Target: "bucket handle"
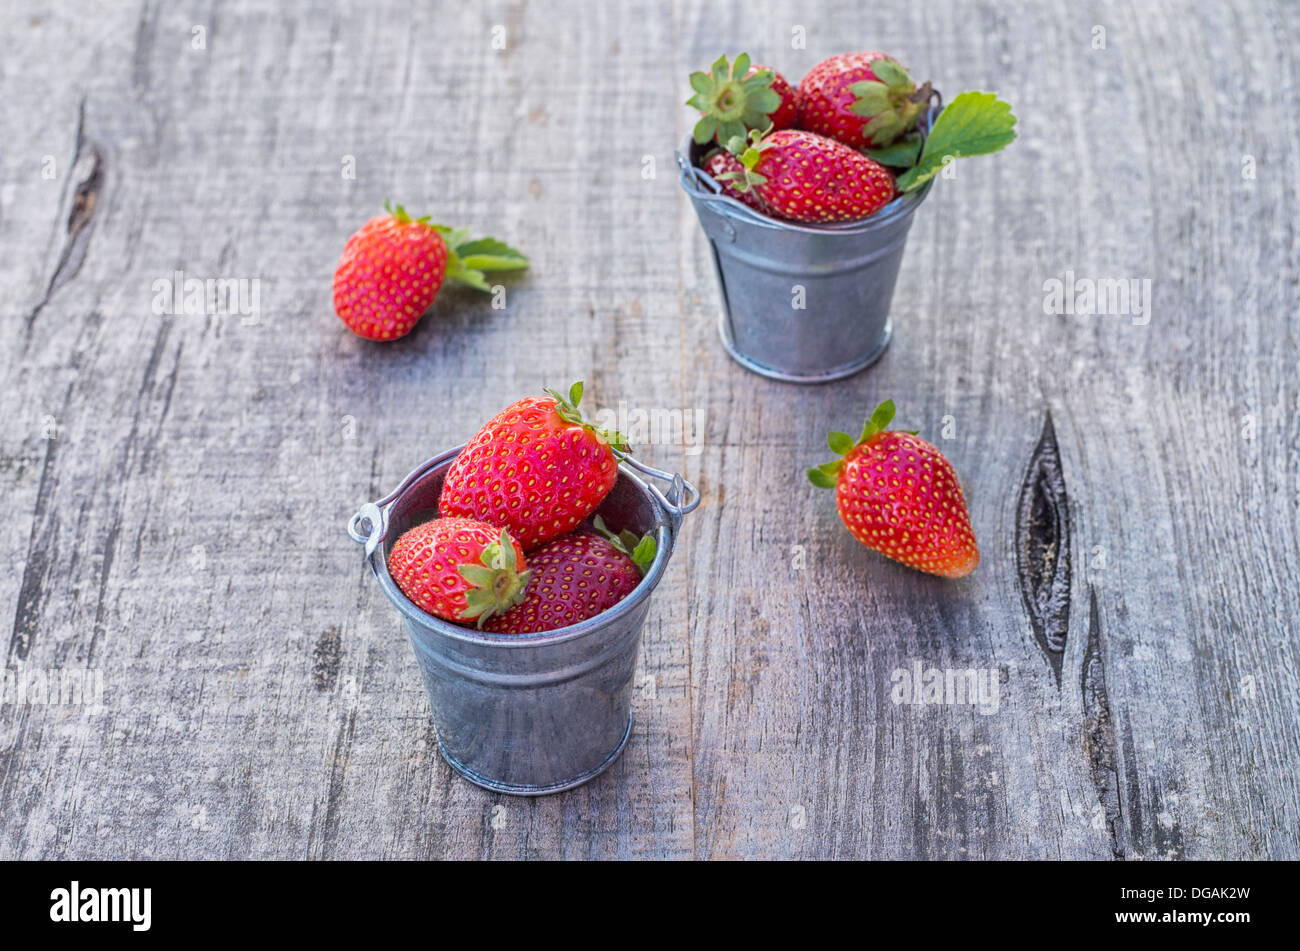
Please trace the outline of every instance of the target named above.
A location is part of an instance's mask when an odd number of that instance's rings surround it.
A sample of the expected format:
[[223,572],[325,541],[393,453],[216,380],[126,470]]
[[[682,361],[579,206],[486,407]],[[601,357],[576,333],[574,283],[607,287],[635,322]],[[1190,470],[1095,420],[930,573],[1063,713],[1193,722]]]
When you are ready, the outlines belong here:
[[446,453],[429,460],[414,470],[388,495],[377,501],[366,503],[352,516],[348,523],[348,534],[355,542],[365,545],[365,558],[370,559],[379,544],[386,536],[387,530],[386,507],[425,474],[445,461]]
[[654,484],[646,481],[646,487],[668,514],[671,531],[675,535],[680,527],[683,517],[696,509],[700,504],[702,496],[698,488],[678,474],[666,472],[652,467],[638,460],[629,454],[614,450],[620,462],[642,474],[670,483],[667,495]]

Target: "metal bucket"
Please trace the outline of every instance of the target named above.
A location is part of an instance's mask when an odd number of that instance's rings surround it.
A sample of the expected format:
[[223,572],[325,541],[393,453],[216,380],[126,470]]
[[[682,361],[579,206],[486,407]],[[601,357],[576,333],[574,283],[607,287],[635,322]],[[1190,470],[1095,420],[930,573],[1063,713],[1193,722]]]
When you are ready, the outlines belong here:
[[[690,198],[710,244],[722,298],[720,333],[727,353],[741,365],[764,376],[789,382],[818,383],[847,377],[869,366],[884,352],[892,333],[890,306],[912,216],[930,190],[933,179],[914,192],[899,197],[864,220],[824,225],[808,225],[769,218],[722,194],[717,184],[697,165],[706,150],[688,137],[682,150],[676,153],[682,186]],[[922,132],[937,114],[937,108],[930,111]]]
[[[615,607],[587,621],[540,635],[495,635],[447,622],[423,612],[400,591],[388,573],[387,557],[398,537],[410,527],[435,517],[445,473],[463,446],[434,457],[413,472],[388,497],[363,506],[349,522],[349,536],[365,546],[366,558],[385,594],[399,610],[411,640],[429,699],[441,754],[452,768],[482,788],[517,795],[543,795],[575,787],[597,776],[618,758],[631,732],[630,700],[641,630],[651,594],[666,569],[683,516],[699,505],[700,493],[680,476],[658,471],[628,457],[621,459],[616,485],[597,510],[612,529],[656,534],[657,554],[638,587]],[[667,495],[637,473],[670,482]]]

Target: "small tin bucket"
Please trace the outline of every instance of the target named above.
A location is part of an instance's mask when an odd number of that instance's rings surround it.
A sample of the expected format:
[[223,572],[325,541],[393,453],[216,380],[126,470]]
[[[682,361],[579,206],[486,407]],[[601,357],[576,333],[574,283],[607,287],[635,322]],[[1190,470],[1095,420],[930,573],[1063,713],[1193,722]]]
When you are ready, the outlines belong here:
[[[518,795],[543,795],[575,787],[597,776],[618,758],[631,732],[630,701],[641,630],[651,594],[666,569],[683,516],[699,505],[700,493],[680,476],[658,471],[628,457],[621,458],[617,483],[597,511],[614,531],[654,532],[658,553],[637,588],[613,608],[584,622],[540,635],[495,635],[444,621],[421,610],[398,589],[387,569],[387,556],[403,531],[436,516],[444,475],[463,446],[434,457],[414,471],[388,497],[363,506],[349,522],[349,536],[365,546],[366,559],[385,594],[399,610],[413,646],[430,703],[441,754],[451,767],[475,784],[499,792]],[[666,494],[637,473],[670,483]]]
[[[710,245],[722,299],[719,331],[728,354],[745,368],[773,379],[802,383],[819,383],[847,377],[869,366],[884,352],[892,333],[890,306],[913,214],[928,194],[933,179],[914,192],[900,196],[864,220],[824,225],[810,225],[771,219],[722,194],[716,182],[697,166],[710,146],[698,146],[688,137],[681,151],[676,153],[682,186],[690,198]],[[923,134],[938,113],[934,106],[923,121]]]

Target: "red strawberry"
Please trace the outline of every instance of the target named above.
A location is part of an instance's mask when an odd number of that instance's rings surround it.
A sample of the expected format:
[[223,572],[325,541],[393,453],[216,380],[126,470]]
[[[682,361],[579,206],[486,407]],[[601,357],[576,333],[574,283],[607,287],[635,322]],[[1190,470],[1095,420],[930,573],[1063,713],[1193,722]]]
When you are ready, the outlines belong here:
[[831,449],[845,458],[808,470],[808,478],[819,487],[835,489],[838,512],[846,527],[862,544],[908,566],[947,578],[963,578],[975,570],[980,557],[962,490],[952,467],[936,447],[912,433],[884,430],[894,416],[894,404],[887,400],[873,412],[856,444],[848,434],[835,432],[827,438]]
[[701,144],[714,140],[722,144],[737,136],[743,138],[749,130],[780,129],[793,127],[799,119],[795,93],[785,78],[769,67],[750,65],[749,55],[742,52],[730,66],[725,54],[713,64],[709,73],[697,72],[691,74],[690,82],[695,94],[686,102],[703,114],[693,130],[694,141]]
[[769,215],[773,213],[754,188],[749,188],[742,192],[737,187],[737,181],[742,180],[744,176],[744,168],[737,157],[724,149],[719,149],[709,156],[704,165],[704,170],[718,182],[724,194],[741,202],[762,214]]
[[818,63],[801,80],[797,94],[801,128],[835,139],[855,149],[885,147],[912,129],[929,100],[932,91],[928,82],[918,88],[908,72],[894,59],[881,52],[861,52],[837,55]]
[[512,404],[482,427],[452,464],[445,478],[439,504],[440,515],[474,517],[509,530],[527,552],[575,528],[596,508],[614,486],[618,475],[617,460],[609,443],[622,444],[621,436],[599,431],[583,421],[578,409],[584,386],[575,382],[567,398],[552,390],[549,398],[529,397]]
[[492,617],[522,602],[529,576],[523,553],[518,543],[503,529],[470,518],[440,518],[414,526],[401,535],[389,555],[388,570],[399,589],[422,610],[441,618],[454,621],[477,621],[479,628]]
[[469,240],[467,231],[429,223],[428,217],[412,219],[400,204],[394,208],[385,205],[388,214],[372,218],[347,241],[333,280],[333,299],[335,311],[346,326],[358,335],[373,340],[394,340],[409,333],[434,302],[445,276],[485,291],[491,291],[483,271],[515,270],[527,267],[528,261],[520,252],[492,238]]
[[[531,576],[524,600],[516,606],[494,617],[484,625],[484,630],[504,634],[534,634],[558,629],[593,617],[616,605],[636,588],[646,567],[654,559],[655,541],[649,534],[638,542],[635,538],[625,539],[607,532],[608,538],[586,532],[574,532],[550,541],[530,555]],[[605,525],[597,516],[596,525],[603,530]]]
[[777,216],[804,222],[830,222],[864,218],[887,204],[895,195],[894,179],[885,167],[837,141],[801,130],[780,130],[766,136],[751,132],[751,144],[741,152],[742,143],[734,139],[728,148],[738,153],[744,174],[729,179],[741,193],[752,188]]

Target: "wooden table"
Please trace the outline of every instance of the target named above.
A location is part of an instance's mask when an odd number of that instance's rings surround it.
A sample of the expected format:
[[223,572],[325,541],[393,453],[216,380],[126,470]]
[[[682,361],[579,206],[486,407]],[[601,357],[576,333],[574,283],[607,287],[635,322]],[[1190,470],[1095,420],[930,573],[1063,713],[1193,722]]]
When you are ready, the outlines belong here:
[[[0,602],[11,691],[0,708],[0,857],[551,857],[1296,858],[1300,824],[1300,553],[1300,276],[1296,7],[1286,2],[1112,5],[1049,3],[803,4],[698,4],[369,4],[346,12],[320,0],[294,9],[242,0],[205,9],[130,3],[5,10],[0,210],[4,399]],[[594,407],[689,411],[704,423],[699,445],[663,438],[638,454],[697,482],[703,491],[646,623],[630,745],[608,774],[574,792],[534,801],[491,795],[455,777],[440,758],[407,637],[343,530],[346,517],[514,398],[582,378]],[[770,382],[731,363],[717,341],[718,296],[703,237],[674,172],[672,152],[689,128],[687,72],[742,47],[796,79],[822,57],[852,47],[888,49],[944,90],[995,89],[1016,107],[1021,138],[1002,155],[961,162],[918,212],[894,303],[895,340],[878,365],[844,382],[810,388]],[[860,548],[801,469],[825,458],[824,433],[854,427],[884,397],[951,458],[965,485],[984,561],[964,582],[924,577]],[[533,258],[498,310],[473,291],[448,290],[409,339],[377,346],[351,336],[332,315],[330,281],[344,239],[387,199],[511,240]],[[1146,317],[1047,315],[1048,283],[1149,279]],[[997,704],[896,704],[896,670],[995,670]],[[164,281],[184,277],[259,282],[256,313],[171,315]],[[103,678],[98,705],[16,702],[17,681],[87,669]]]

